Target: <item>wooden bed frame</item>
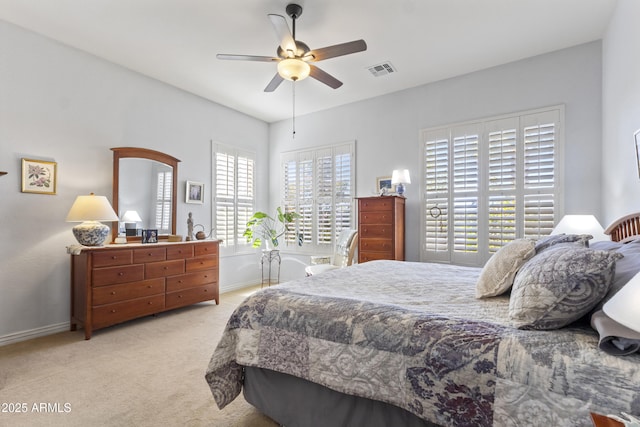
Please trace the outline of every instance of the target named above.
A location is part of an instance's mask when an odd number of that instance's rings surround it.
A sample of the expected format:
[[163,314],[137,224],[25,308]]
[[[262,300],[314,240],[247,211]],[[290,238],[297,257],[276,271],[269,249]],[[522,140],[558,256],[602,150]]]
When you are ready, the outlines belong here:
[[640,234],[640,212],[627,215],[616,220],[604,230],[604,233],[611,236],[611,240],[615,242],[626,243],[632,240],[637,239]]

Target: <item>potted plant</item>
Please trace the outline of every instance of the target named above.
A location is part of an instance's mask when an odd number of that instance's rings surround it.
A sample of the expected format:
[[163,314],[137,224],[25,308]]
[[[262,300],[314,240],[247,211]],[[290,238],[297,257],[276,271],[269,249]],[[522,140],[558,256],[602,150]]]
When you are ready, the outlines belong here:
[[247,227],[243,235],[247,238],[247,242],[253,242],[251,247],[258,248],[265,242],[267,249],[277,248],[279,243],[278,239],[288,231],[290,226],[300,215],[295,212],[289,212],[283,213],[281,207],[277,207],[275,218],[263,212],[255,212],[246,225]]

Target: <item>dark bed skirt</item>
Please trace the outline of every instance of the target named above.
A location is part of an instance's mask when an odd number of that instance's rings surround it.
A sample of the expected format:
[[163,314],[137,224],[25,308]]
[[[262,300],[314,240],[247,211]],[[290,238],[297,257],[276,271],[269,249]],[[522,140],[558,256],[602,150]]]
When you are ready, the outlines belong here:
[[245,367],[244,385],[243,390],[245,399],[263,413],[284,427],[347,426],[387,427],[392,426],[415,427],[438,427],[400,408],[390,404],[356,396],[347,395],[299,378],[265,369]]

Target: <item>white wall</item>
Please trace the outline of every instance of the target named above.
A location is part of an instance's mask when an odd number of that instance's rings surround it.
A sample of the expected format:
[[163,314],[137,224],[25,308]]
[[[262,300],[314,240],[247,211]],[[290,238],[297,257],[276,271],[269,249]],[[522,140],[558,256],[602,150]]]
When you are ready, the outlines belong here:
[[603,126],[602,147],[603,169],[603,212],[608,223],[623,215],[640,211],[640,183],[633,133],[640,128],[640,27],[637,22],[640,15],[640,3],[636,0],[619,0],[603,42]]
[[[239,113],[4,22],[0,20],[0,170],[10,172],[0,179],[0,231],[0,345],[21,336],[36,335],[66,328],[69,320],[69,257],[64,250],[67,245],[75,243],[70,224],[63,221],[77,195],[92,192],[112,198],[112,147],[125,146],[143,147],[165,152],[181,160],[178,176],[179,184],[177,219],[177,233],[185,235],[187,212],[192,211],[196,222],[211,228],[211,196],[206,193],[204,205],[184,204],[185,180],[201,181],[211,188],[211,140],[255,150],[259,158],[266,158],[268,147],[268,124]],[[24,157],[58,162],[57,196],[20,193],[20,161]],[[245,285],[260,280],[252,257],[231,257],[221,263],[221,288]],[[267,194],[268,167],[259,170],[259,194]],[[242,268],[250,263],[252,268]]]
[[[566,213],[592,213],[599,217],[601,213],[601,42],[594,42],[477,72],[325,111],[296,118],[296,137],[292,141],[290,120],[275,123],[270,126],[271,170],[279,170],[280,152],[356,139],[357,163],[357,196],[370,196],[374,190],[376,177],[390,175],[394,168],[409,168],[413,183],[407,186],[406,225],[406,260],[418,261],[420,257],[420,184],[419,131],[424,128],[558,104],[565,104],[565,182],[564,207]],[[273,175],[270,184],[270,200],[275,203],[280,199],[280,183]],[[292,261],[286,274],[300,275]],[[402,78],[401,71],[397,75],[380,78]]]

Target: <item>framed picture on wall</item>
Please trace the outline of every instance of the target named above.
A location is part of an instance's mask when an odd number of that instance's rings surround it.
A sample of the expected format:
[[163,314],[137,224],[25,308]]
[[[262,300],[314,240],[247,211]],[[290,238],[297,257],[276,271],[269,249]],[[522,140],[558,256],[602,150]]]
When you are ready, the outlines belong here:
[[378,177],[376,181],[376,189],[379,195],[388,195],[396,193],[396,186],[392,184],[392,176],[385,176],[383,177]]
[[638,129],[634,134],[635,146],[636,152],[636,156],[639,178],[640,176],[640,129]]
[[199,182],[187,181],[186,184],[186,203],[204,204],[204,184]]
[[55,162],[22,158],[22,174],[21,183],[22,181],[21,191],[25,193],[33,193],[55,195],[57,184],[57,163]]

